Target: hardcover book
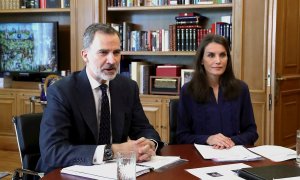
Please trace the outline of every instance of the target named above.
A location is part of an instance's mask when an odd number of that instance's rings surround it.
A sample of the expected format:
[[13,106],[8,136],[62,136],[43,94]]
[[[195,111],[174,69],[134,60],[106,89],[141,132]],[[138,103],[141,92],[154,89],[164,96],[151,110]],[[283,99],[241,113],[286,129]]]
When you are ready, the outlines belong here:
[[175,65],[158,65],[156,68],[156,76],[174,77],[179,77],[181,72],[181,66]]
[[59,0],[46,0],[46,8],[60,8],[61,6],[61,1]]
[[152,75],[152,72],[151,72],[153,65],[141,65],[140,68],[140,87],[139,85],[140,94],[149,94],[150,79],[150,75]]
[[239,170],[238,173],[239,176],[248,180],[271,180],[275,179],[291,177],[295,177],[299,176],[300,178],[300,168],[296,166],[286,165],[272,165],[270,166],[257,167],[249,168],[244,168]]
[[194,12],[182,12],[177,15],[179,16],[198,16],[201,14]]

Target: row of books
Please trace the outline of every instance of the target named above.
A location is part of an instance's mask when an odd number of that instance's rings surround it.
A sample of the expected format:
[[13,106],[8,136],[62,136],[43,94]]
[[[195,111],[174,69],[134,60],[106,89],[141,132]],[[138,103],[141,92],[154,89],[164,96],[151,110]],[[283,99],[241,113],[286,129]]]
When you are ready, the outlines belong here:
[[215,4],[228,3],[232,3],[232,0],[107,0],[108,7],[123,7],[142,6],[157,6],[176,5],[181,5],[200,4]]
[[70,6],[70,0],[0,0],[0,9],[3,10],[17,9],[30,8],[69,8]]
[[120,69],[119,72],[121,75],[136,81],[139,87],[139,90],[140,94],[149,94],[150,75],[154,75],[153,74],[154,65],[148,63],[143,61],[131,61],[127,59],[125,59],[121,61]]
[[[169,25],[169,29],[150,30],[146,31],[131,30],[131,26],[127,21],[122,24],[118,24],[114,23],[113,25],[117,31],[119,31],[122,43],[121,44],[121,49],[124,51],[196,51],[202,40],[204,36],[210,33],[217,34],[225,37],[231,45],[232,33],[232,25],[228,23],[222,22],[216,22],[211,25],[211,28],[203,28],[199,25],[177,25],[175,24]],[[126,27],[130,25],[130,28]]]
[[1,0],[0,3],[0,10],[9,9],[19,9],[20,7],[20,0]]

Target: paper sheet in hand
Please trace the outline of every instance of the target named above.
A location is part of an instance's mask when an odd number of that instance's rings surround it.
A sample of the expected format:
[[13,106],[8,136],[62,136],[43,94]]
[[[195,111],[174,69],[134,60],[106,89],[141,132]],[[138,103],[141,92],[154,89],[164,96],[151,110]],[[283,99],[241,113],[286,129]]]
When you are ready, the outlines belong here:
[[262,157],[250,151],[246,148],[244,146],[238,145],[231,147],[233,148],[227,149],[215,149],[211,146],[207,145],[202,145],[194,144],[196,148],[203,157],[205,159],[211,159],[217,161],[250,161],[262,159],[260,158]]
[[269,159],[276,162],[279,162],[287,160],[296,158],[296,151],[285,147],[272,145],[262,145],[264,146],[253,147],[255,148],[250,148],[248,149],[255,153],[256,153]]
[[152,156],[151,160],[146,162],[138,163],[137,164],[139,165],[151,167],[152,169],[156,170],[165,166],[167,166],[177,162],[177,161],[181,160],[179,156]]
[[218,180],[216,179],[223,180],[243,180],[243,179],[237,176],[236,172],[240,169],[245,168],[249,168],[250,166],[243,163],[235,163],[237,164],[222,165],[218,166],[214,166],[201,168],[187,169],[186,171],[197,177],[202,179],[203,180],[208,180],[213,179]]
[[[61,171],[61,173],[69,174],[72,175],[85,177],[95,179],[117,179],[117,163],[115,162],[108,162],[110,163],[99,164],[101,165],[86,166],[76,165],[64,168]],[[149,167],[142,167],[137,165],[136,168],[136,176],[138,176],[148,172],[150,172],[150,171]]]

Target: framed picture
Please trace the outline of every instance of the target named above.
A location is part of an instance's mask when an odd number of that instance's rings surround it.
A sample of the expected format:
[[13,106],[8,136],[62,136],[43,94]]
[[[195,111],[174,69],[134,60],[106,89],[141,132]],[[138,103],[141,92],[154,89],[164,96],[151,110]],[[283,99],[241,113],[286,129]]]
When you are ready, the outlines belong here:
[[183,85],[191,80],[193,75],[194,70],[192,69],[182,69],[181,72],[181,86],[183,86]]

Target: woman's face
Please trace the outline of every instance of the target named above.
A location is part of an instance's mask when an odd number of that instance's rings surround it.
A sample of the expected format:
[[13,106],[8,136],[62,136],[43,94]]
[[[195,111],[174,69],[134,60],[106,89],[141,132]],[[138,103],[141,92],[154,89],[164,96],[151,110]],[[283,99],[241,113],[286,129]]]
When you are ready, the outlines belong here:
[[223,45],[213,42],[209,44],[208,44],[205,49],[202,61],[202,64],[209,79],[214,78],[212,79],[219,78],[224,73],[226,68],[228,59],[226,51]]

